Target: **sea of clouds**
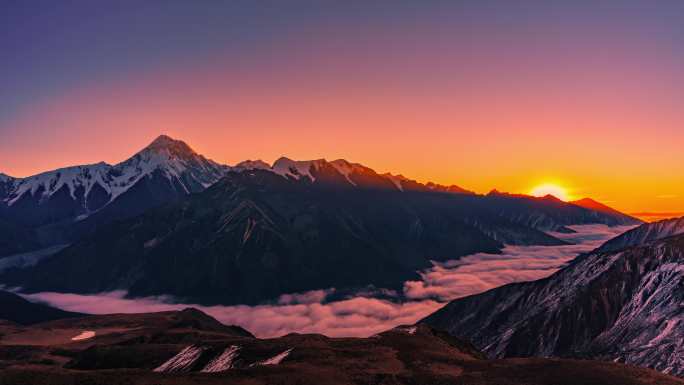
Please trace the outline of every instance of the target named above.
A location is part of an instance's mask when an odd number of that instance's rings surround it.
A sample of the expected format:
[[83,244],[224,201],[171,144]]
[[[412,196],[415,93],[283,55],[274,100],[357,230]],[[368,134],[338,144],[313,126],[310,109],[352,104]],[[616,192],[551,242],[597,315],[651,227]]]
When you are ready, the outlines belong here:
[[279,336],[293,332],[302,333],[319,333],[336,337],[366,337],[399,325],[414,323],[438,309],[450,300],[482,292],[508,283],[535,280],[552,274],[580,253],[591,251],[607,240],[629,229],[628,227],[609,227],[601,225],[572,226],[576,233],[569,234],[551,234],[574,244],[561,246],[506,246],[501,254],[489,254],[479,253],[443,263],[433,263],[433,267],[420,273],[423,280],[405,282],[402,301],[393,301],[360,295],[341,300],[326,302],[326,298],[333,293],[334,289],[282,295],[275,304],[252,306],[206,306],[178,303],[166,296],[129,299],[124,291],[87,295],[47,292],[21,295],[30,300],[43,302],[66,310],[95,314],[152,312],[173,310],[195,307],[227,324],[240,325],[260,337],[266,338]]

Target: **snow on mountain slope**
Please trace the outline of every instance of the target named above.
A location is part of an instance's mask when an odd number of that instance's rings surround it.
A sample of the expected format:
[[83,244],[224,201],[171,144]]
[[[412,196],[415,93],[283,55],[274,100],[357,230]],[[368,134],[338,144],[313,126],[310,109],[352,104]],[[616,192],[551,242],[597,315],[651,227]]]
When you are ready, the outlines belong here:
[[169,373],[185,372],[189,371],[200,356],[205,348],[192,345],[185,348],[175,356],[158,367],[154,369],[154,372]]
[[221,354],[210,361],[201,371],[207,373],[214,373],[223,372],[232,368],[235,361],[238,355],[240,349],[240,345],[231,345],[224,350]]
[[75,200],[77,199],[76,194],[78,189],[83,189],[82,195],[87,196],[96,184],[108,190],[108,174],[113,167],[103,162],[97,164],[68,167],[42,173],[26,178],[16,179],[10,195],[6,200],[9,206],[15,203],[27,193],[33,196],[39,195],[38,197],[41,201],[47,199],[58,191],[64,187],[68,188],[69,195]]
[[381,175],[392,182],[400,191],[430,191],[450,193],[461,194],[474,195],[475,193],[456,185],[444,185],[428,182],[424,184],[408,178],[400,174],[396,175],[390,173],[386,173]]
[[351,163],[343,159],[339,159],[331,162],[330,163],[336,170],[346,178],[349,183],[356,186],[356,183],[349,177],[355,172],[364,172],[366,168],[359,164]]
[[263,366],[272,365],[278,365],[292,352],[293,348],[290,348],[270,358],[260,362],[253,364],[255,366],[259,366],[259,365]]
[[404,182],[409,181],[409,179],[400,174],[396,175],[394,175],[390,173],[383,174],[383,176],[387,178],[396,186],[398,190],[403,191],[404,191],[404,188],[402,184]]
[[6,207],[18,206],[34,208],[45,204],[51,200],[59,198],[61,207],[72,206],[66,212],[76,218],[81,219],[89,214],[102,208],[130,189],[143,178],[151,178],[153,174],[158,173],[167,179],[171,185],[181,186],[185,193],[201,191],[221,178],[229,168],[214,162],[196,153],[184,142],[162,135],[156,139],[148,146],[130,158],[113,166],[103,162],[95,164],[68,167],[42,173],[24,178],[15,178],[5,177],[1,179],[11,184],[7,189],[3,199]]
[[253,170],[257,169],[262,170],[270,170],[271,166],[267,163],[261,160],[247,160],[242,162],[241,162],[236,165],[232,169],[237,171],[244,170]]
[[421,322],[446,330],[451,334],[470,339],[492,357],[562,357],[569,356],[597,358],[653,368],[666,373],[684,375],[684,269],[684,234],[647,244],[609,253],[597,252],[580,257],[567,267],[547,278],[536,281],[503,286],[481,294],[453,301]]
[[293,178],[298,180],[304,177],[308,177],[313,183],[316,179],[312,173],[312,169],[318,169],[323,164],[327,162],[323,159],[304,161],[295,161],[285,157],[282,157],[276,160],[271,168],[272,171],[280,175]]
[[[287,178],[317,182],[317,175],[326,174],[326,183],[336,179],[357,187],[375,187],[405,189],[417,189],[456,192],[467,191],[455,186],[444,186],[433,184],[423,185],[403,177],[395,177],[390,174],[380,175],[368,167],[341,159],[329,162],[324,159],[297,161],[284,157],[276,160],[272,166],[260,160],[242,162],[233,167],[219,164],[196,153],[185,142],[161,135],[145,148],[128,159],[114,166],[103,162],[94,164],[66,167],[23,178],[14,178],[0,173],[0,201],[7,207],[16,209],[18,217],[36,218],[26,224],[39,225],[69,219],[82,219],[110,204],[145,178],[161,175],[172,189],[180,188],[180,193],[198,192],[211,185],[231,171],[238,172],[257,169],[270,171]],[[41,213],[24,214],[24,210],[39,210],[42,206],[55,214],[46,216]]]
[[644,244],[672,236],[684,233],[684,217],[681,218],[669,219],[651,223],[647,223],[633,229],[617,237],[610,240],[600,247],[597,251],[606,252],[622,249],[632,246]]
[[282,156],[271,166],[261,160],[253,161],[245,161],[233,167],[233,171],[251,170],[258,169],[271,171],[286,178],[298,180],[307,180],[313,183],[317,183],[320,175],[325,175],[325,183],[329,183],[333,180],[337,180],[337,183],[348,184],[355,187],[370,188],[395,189],[401,191],[432,191],[465,194],[473,194],[472,192],[455,185],[446,186],[430,182],[423,184],[400,175],[394,175],[390,173],[379,174],[370,168],[358,163],[353,163],[343,159],[328,161],[324,159],[297,161]]
[[200,191],[214,183],[219,179],[224,176],[229,167],[219,164],[196,153],[184,142],[162,135],[144,149],[129,159],[113,167],[112,172],[115,176],[112,185],[112,200],[127,189],[141,178],[149,175],[156,170],[160,170],[167,179],[179,181],[188,193]]

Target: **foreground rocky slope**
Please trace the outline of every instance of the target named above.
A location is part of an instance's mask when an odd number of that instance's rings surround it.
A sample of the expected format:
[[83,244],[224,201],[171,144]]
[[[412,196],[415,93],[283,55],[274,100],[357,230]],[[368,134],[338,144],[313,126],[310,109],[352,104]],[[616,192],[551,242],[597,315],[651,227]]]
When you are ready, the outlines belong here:
[[683,384],[681,380],[651,371],[614,363],[566,360],[524,359],[487,361],[471,344],[424,325],[399,327],[369,338],[330,338],[320,335],[289,335],[279,338],[265,340],[255,338],[243,329],[223,325],[197,310],[187,309],[182,311],[145,314],[92,316],[44,323],[28,327],[9,326],[0,323],[0,385],[86,384],[184,384],[191,383],[214,384],[433,384],[543,385],[622,384],[630,385],[653,384]]
[[572,264],[547,278],[537,281],[507,285],[481,294],[455,300],[421,322],[469,339],[491,357],[559,357],[568,356],[597,358],[654,368],[663,372],[684,375],[684,253],[684,236],[680,235],[617,251],[605,252],[598,251],[578,257]]

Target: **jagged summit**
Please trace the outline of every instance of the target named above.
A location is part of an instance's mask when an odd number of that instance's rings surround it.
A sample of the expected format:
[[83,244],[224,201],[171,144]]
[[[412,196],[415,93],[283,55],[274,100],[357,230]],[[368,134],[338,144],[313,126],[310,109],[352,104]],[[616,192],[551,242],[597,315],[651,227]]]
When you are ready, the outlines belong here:
[[158,137],[153,140],[148,147],[151,146],[166,146],[174,144],[179,142],[183,143],[182,141],[178,140],[175,139],[165,134],[160,134]]
[[258,169],[267,170],[271,169],[271,165],[270,165],[262,160],[258,159],[259,160],[246,160],[239,163],[232,168],[237,171],[244,170],[253,170]]
[[163,134],[155,139],[140,152],[151,151],[158,152],[165,151],[173,155],[181,157],[187,157],[197,155],[197,153],[186,143],[184,141],[175,139],[167,135]]
[[165,135],[160,135],[146,147],[129,158],[115,165],[111,165],[104,162],[60,168],[24,178],[0,178],[3,185],[0,194],[0,199],[9,209],[8,214],[19,222],[32,226],[67,221],[80,221],[114,202],[120,197],[131,191],[122,207],[111,210],[132,215],[164,202],[177,199],[185,194],[201,191],[224,176],[228,167],[212,161],[196,153],[184,142]]
[[288,176],[299,180],[302,177],[308,177],[311,181],[315,181],[315,177],[312,173],[312,169],[319,169],[324,164],[328,162],[324,159],[310,160],[300,161],[296,161],[286,157],[281,157],[274,162],[272,169],[275,173],[288,177]]
[[[246,171],[271,172],[293,183],[304,183],[323,190],[348,189],[383,190],[414,193],[419,192],[470,195],[475,194],[456,185],[442,185],[430,182],[422,183],[400,175],[380,174],[365,165],[342,159],[329,161],[323,158],[310,160],[296,160],[282,156],[271,165],[261,160],[247,160],[232,167],[215,162],[197,153],[185,142],[166,135],[159,135],[145,147],[126,160],[113,165],[102,162],[93,164],[72,166],[45,172],[25,178],[14,178],[0,174],[0,205],[9,220],[31,228],[58,224],[50,234],[48,245],[71,242],[71,229],[62,232],[62,228],[69,227],[78,222],[79,229],[74,234],[86,233],[96,226],[139,214],[150,208],[181,199],[188,194],[201,192],[224,177],[237,177],[236,173]],[[600,212],[579,207],[580,201],[565,213],[551,214],[554,218],[538,213],[508,213],[537,228],[548,230],[568,230],[553,224],[564,218],[561,222],[586,223],[589,216],[593,222],[613,224],[639,224],[626,216],[613,212]],[[494,192],[488,195],[501,195],[505,198],[513,195]],[[537,201],[553,199],[548,197],[533,199]],[[556,201],[558,207],[566,207]],[[489,198],[491,202],[500,198]],[[617,217],[617,221],[607,217]],[[573,217],[573,221],[564,220]]]
[[499,191],[498,189],[493,189],[487,193],[486,196],[491,197],[508,197],[529,198],[535,198],[531,196],[524,194],[518,194],[506,192]]

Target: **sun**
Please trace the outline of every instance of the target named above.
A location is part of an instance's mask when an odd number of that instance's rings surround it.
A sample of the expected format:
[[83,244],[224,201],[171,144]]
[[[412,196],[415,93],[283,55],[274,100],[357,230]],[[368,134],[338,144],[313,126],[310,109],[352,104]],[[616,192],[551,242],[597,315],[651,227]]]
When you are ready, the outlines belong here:
[[543,197],[549,195],[551,195],[563,201],[569,201],[569,196],[567,190],[563,187],[556,184],[550,183],[545,183],[535,187],[530,191],[530,195],[537,197]]

